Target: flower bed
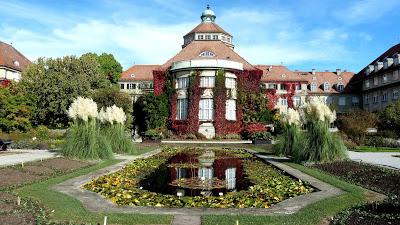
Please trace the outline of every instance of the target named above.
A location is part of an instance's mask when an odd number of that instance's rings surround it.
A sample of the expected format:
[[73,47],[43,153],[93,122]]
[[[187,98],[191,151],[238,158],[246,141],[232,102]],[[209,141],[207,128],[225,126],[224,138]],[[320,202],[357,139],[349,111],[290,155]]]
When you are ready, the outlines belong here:
[[[160,168],[168,168],[166,165],[170,159],[178,154],[195,154],[200,155],[209,152],[209,150],[194,148],[174,148],[166,147],[161,153],[146,159],[139,159],[134,161],[119,171],[114,173],[97,178],[84,185],[84,188],[99,193],[119,205],[145,206],[168,207],[198,207],[221,208],[265,208],[289,198],[307,193],[312,192],[313,188],[299,180],[295,180],[269,165],[264,163],[248,153],[242,150],[212,149],[215,154],[216,161],[222,157],[234,157],[241,162],[244,179],[248,180],[250,185],[245,189],[227,192],[222,196],[190,196],[180,197],[170,194],[166,194],[145,190],[143,183],[150,177],[158,176],[161,180]],[[179,184],[179,179],[174,182]],[[206,160],[210,158],[202,158]]]
[[389,199],[382,203],[375,203],[364,205],[356,206],[339,214],[333,219],[332,224],[339,225],[358,225],[381,224],[399,224],[400,218],[399,214],[400,208],[400,190],[398,186],[400,182],[400,172],[367,164],[348,161],[344,161],[340,162],[336,162],[319,164],[312,166],[356,184],[385,194],[389,196]]

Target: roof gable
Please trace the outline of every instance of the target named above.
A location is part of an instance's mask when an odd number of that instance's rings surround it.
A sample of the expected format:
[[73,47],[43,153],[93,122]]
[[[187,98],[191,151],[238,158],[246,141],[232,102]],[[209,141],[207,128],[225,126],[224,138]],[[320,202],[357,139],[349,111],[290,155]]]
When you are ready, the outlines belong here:
[[121,76],[120,81],[152,81],[153,79],[153,70],[156,70],[161,65],[134,65],[127,70],[123,72],[122,72]]
[[0,41],[0,66],[2,66],[10,68],[22,72],[31,62],[21,53],[12,46],[3,42]]

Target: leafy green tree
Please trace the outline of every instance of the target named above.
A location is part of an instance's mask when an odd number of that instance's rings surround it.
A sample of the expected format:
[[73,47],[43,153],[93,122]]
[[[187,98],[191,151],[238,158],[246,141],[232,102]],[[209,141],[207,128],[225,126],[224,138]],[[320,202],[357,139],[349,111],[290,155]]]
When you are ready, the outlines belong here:
[[239,101],[242,106],[243,110],[243,122],[248,123],[254,122],[271,123],[273,122],[273,114],[267,107],[268,100],[266,99],[264,94],[260,93],[248,93],[242,92],[239,96]]
[[150,129],[153,129],[161,127],[166,127],[166,121],[169,114],[169,110],[167,97],[164,95],[159,96],[155,96],[154,93],[150,93],[140,97],[135,103],[134,106],[134,124],[139,126],[139,132],[144,132]]
[[381,127],[385,130],[391,130],[398,134],[400,133],[400,100],[395,101],[397,102],[392,103],[388,106],[381,112],[379,113],[379,117],[381,125]]
[[133,106],[131,97],[126,93],[121,92],[118,87],[114,86],[110,87],[108,87],[96,90],[92,95],[92,99],[96,102],[99,109],[109,107],[115,105],[123,109],[125,113],[127,116],[127,127],[131,129],[132,119]]
[[16,131],[28,131],[31,127],[30,118],[31,120],[33,105],[32,100],[29,96],[25,95],[14,88],[13,84],[6,88],[0,87],[0,130],[5,132]]
[[54,127],[64,127],[68,124],[69,120],[66,113],[68,108],[74,99],[80,96],[86,97],[91,95],[93,90],[110,86],[110,82],[103,75],[99,65],[95,59],[87,57],[66,56],[62,58],[39,58],[37,62],[31,65],[23,72],[19,86],[26,93],[34,97],[33,100],[35,108],[33,117],[38,123]]
[[95,54],[97,53],[87,53],[81,56],[84,58],[94,58],[99,64],[102,72],[104,76],[105,76],[113,83],[117,83],[121,75],[122,71],[122,67],[120,63],[116,60],[112,54],[103,53],[100,55]]

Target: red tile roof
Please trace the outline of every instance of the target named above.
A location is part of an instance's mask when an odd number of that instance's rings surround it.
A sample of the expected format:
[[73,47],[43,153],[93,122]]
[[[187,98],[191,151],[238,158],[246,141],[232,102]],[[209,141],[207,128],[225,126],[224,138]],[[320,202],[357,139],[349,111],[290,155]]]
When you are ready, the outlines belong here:
[[255,67],[263,71],[263,75],[261,79],[261,82],[287,82],[291,81],[300,82],[307,82],[307,79],[306,79],[290,70],[286,67],[282,65],[255,65]]
[[127,70],[123,72],[122,72],[121,76],[120,81],[152,81],[153,79],[153,70],[155,70],[161,66],[159,65],[134,65]]
[[184,48],[176,55],[170,59],[165,63],[162,66],[163,69],[166,69],[172,65],[172,63],[186,60],[199,59],[205,59],[205,57],[198,56],[204,51],[210,51],[214,53],[215,57],[209,58],[214,59],[221,59],[235,61],[243,64],[243,68],[248,70],[252,70],[257,69],[239,55],[232,49],[222,42],[218,40],[204,40],[202,41],[193,41]]
[[2,66],[13,69],[19,71],[23,71],[31,62],[21,53],[12,46],[10,45],[0,41],[0,66]]
[[188,34],[199,33],[222,33],[226,34],[230,36],[233,36],[231,35],[215,23],[208,22],[206,23],[201,23],[188,33],[184,36],[190,35]]
[[[310,93],[339,93],[336,88],[337,83],[342,83],[344,86],[344,93],[349,93],[353,90],[350,87],[349,82],[355,74],[352,72],[341,72],[341,75],[337,75],[337,73],[335,72],[315,72],[315,75],[312,74],[312,72],[303,72],[299,71],[301,72],[295,72],[298,76],[304,78],[302,79],[306,79],[309,84],[313,83],[313,82],[317,84],[317,91],[315,92],[308,92]],[[326,92],[323,89],[323,83],[328,82],[330,86],[330,91]]]

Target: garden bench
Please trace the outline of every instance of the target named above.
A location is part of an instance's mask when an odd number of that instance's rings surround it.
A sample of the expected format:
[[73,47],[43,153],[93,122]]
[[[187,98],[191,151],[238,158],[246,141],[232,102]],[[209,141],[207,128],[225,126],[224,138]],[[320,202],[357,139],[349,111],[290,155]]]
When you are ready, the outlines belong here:
[[5,151],[7,150],[7,146],[11,144],[13,142],[9,141],[8,141],[0,139],[0,151]]

